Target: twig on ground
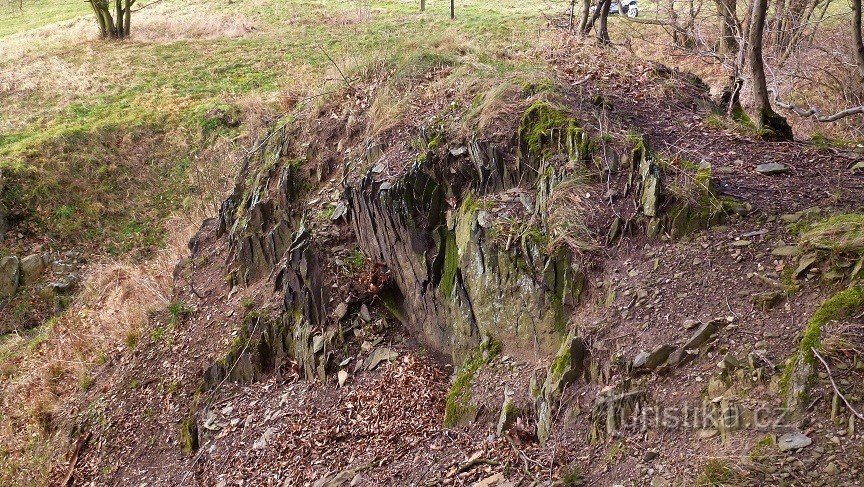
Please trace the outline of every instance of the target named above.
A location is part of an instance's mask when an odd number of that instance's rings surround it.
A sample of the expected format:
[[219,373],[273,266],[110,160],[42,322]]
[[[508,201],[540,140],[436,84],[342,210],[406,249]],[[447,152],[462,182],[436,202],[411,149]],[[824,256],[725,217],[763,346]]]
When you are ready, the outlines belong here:
[[816,347],[811,347],[811,349],[816,357],[817,357],[824,367],[827,373],[831,383],[835,392],[842,400],[850,411],[858,418],[864,420],[864,415],[856,411],[846,398],[840,391],[834,379],[831,371],[827,363],[824,359],[815,348]]
[[345,82],[349,89],[353,90],[354,88],[339,66],[332,58],[322,46],[318,46],[321,51],[333,65],[337,70],[342,78],[343,81]]

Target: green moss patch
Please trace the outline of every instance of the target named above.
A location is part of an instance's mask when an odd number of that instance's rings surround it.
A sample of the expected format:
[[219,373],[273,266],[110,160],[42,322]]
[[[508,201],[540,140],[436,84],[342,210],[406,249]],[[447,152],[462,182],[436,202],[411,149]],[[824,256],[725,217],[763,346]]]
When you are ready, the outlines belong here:
[[537,101],[528,107],[523,114],[518,130],[518,135],[520,142],[520,147],[528,153],[522,155],[532,155],[538,157],[546,157],[563,149],[571,159],[586,160],[590,152],[590,140],[574,119],[563,110],[546,101]]
[[837,253],[859,253],[864,251],[864,214],[853,213],[833,216],[815,224],[809,229],[803,232],[800,238],[801,245],[806,248],[831,251]]
[[798,405],[806,401],[807,389],[812,381],[817,359],[813,351],[821,349],[822,331],[823,327],[829,322],[858,312],[864,309],[864,289],[859,284],[842,291],[828,299],[818,308],[809,321],[806,327],[797,352],[788,362],[780,384],[781,393],[787,396],[787,405]]
[[463,363],[458,369],[453,383],[446,399],[444,427],[453,427],[459,424],[463,419],[476,413],[476,406],[471,404],[473,381],[478,371],[487,364],[501,352],[501,344],[487,337],[478,347],[471,351]]

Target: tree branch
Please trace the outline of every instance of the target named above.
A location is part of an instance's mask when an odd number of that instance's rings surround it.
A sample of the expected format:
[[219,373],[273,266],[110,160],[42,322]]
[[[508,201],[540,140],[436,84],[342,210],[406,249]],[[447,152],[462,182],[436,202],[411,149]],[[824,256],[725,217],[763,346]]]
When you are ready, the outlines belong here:
[[769,91],[774,95],[773,100],[776,105],[780,107],[791,111],[803,118],[807,118],[811,117],[820,122],[833,122],[857,114],[864,114],[864,105],[849,108],[830,115],[822,115],[818,108],[813,107],[806,109],[800,107],[790,102],[785,102],[780,99],[776,89],[772,88]]
[[824,359],[815,348],[816,347],[811,347],[811,349],[816,357],[817,357],[825,368],[827,372],[828,376],[836,394],[841,398],[847,407],[854,415],[860,419],[864,420],[864,415],[856,411],[851,405],[846,398],[840,391],[834,380],[833,376],[830,369],[828,365]]

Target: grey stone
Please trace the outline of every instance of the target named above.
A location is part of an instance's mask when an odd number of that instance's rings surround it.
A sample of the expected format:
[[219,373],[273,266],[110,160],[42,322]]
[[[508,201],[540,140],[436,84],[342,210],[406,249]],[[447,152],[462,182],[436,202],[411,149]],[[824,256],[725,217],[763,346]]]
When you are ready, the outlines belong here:
[[348,309],[348,304],[345,302],[341,302],[334,311],[334,318],[338,321],[342,320],[346,316]]
[[382,362],[393,360],[398,357],[398,353],[387,347],[379,347],[373,351],[363,364],[363,367],[368,370],[372,370],[378,366]]
[[800,252],[799,247],[794,245],[786,245],[784,246],[779,246],[772,250],[771,254],[775,256],[787,257],[790,256],[797,256]]
[[643,208],[643,213],[647,216],[653,217],[657,216],[660,194],[660,176],[649,172],[644,181],[644,185],[642,193],[641,201]]
[[37,281],[41,274],[45,271],[46,264],[42,254],[33,254],[22,258],[20,262],[21,274],[21,279],[24,285],[32,284]]
[[367,306],[364,304],[362,304],[359,313],[359,318],[365,322],[369,322],[372,318]]
[[785,173],[789,171],[788,167],[782,164],[778,163],[768,163],[764,164],[756,165],[756,171],[761,174],[766,175],[772,175]]
[[675,365],[686,362],[694,355],[687,353],[688,350],[696,350],[706,343],[723,327],[728,323],[723,319],[715,319],[702,325],[692,336],[687,342],[669,356],[668,360],[670,364]]
[[551,433],[552,418],[563,390],[572,383],[582,374],[587,353],[587,348],[582,338],[576,336],[571,332],[563,341],[552,363],[536,402],[537,420],[537,434],[541,444],[545,443]]
[[484,210],[480,210],[477,214],[478,225],[484,228],[488,228],[492,225],[490,213]]
[[20,263],[18,258],[14,256],[8,256],[0,259],[0,298],[10,297],[15,294],[20,283]]
[[519,414],[518,409],[510,396],[506,396],[503,403],[496,428],[496,432],[499,437],[505,435],[515,423]]
[[49,283],[43,289],[42,293],[50,296],[57,295],[63,295],[68,294],[73,291],[78,281],[77,275],[69,275],[57,281]]
[[643,461],[644,463],[648,463],[659,457],[659,453],[655,450],[646,450],[643,455]]
[[650,352],[644,351],[637,355],[633,362],[633,367],[636,369],[653,369],[658,367],[665,363],[671,353],[675,351],[676,347],[666,344],[657,347]]
[[805,435],[799,432],[792,432],[783,435],[779,438],[777,444],[780,451],[789,451],[801,449],[812,444],[812,439]]

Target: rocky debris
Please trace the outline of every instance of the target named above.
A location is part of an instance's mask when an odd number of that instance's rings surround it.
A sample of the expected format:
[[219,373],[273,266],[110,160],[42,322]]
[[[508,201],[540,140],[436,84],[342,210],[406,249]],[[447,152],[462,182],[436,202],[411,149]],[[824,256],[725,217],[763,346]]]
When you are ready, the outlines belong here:
[[818,255],[815,253],[809,253],[804,255],[799,258],[798,265],[794,272],[795,277],[799,278],[806,274],[810,269],[818,260]]
[[562,343],[550,367],[543,385],[536,399],[537,423],[537,436],[541,443],[545,443],[551,433],[553,415],[563,390],[581,376],[584,370],[584,364],[588,351],[583,339],[570,332]]
[[605,436],[610,436],[629,421],[632,413],[639,408],[646,396],[646,391],[641,389],[622,391],[621,387],[607,386],[598,395],[592,408],[591,417],[592,422],[590,436],[591,441],[596,441]]
[[8,256],[0,259],[0,298],[7,298],[13,296],[16,292],[20,283],[21,274],[20,269],[20,262],[18,258],[14,256]]
[[761,311],[767,311],[781,304],[786,299],[786,293],[779,291],[768,291],[766,292],[758,293],[751,296],[751,300]]
[[668,358],[670,354],[676,350],[676,346],[665,344],[657,347],[650,352],[646,351],[643,351],[638,354],[633,361],[633,369],[652,370],[664,364]]
[[504,399],[498,421],[496,427],[496,433],[499,437],[507,434],[516,422],[519,415],[519,410],[516,406],[511,395],[507,394]]
[[800,248],[796,245],[783,245],[777,247],[773,249],[771,253],[773,256],[784,257],[792,257],[797,256],[800,252]]
[[702,325],[691,337],[691,338],[680,347],[669,355],[668,362],[671,365],[682,365],[692,359],[699,348],[708,342],[717,332],[728,324],[729,320],[725,318],[718,318],[710,321]]
[[812,439],[800,432],[791,432],[781,436],[777,441],[777,445],[780,451],[787,451],[798,450],[812,444]]
[[374,370],[381,362],[388,362],[397,358],[399,354],[395,351],[386,347],[379,347],[373,351],[367,359],[363,363],[363,368],[367,370]]
[[765,175],[769,175],[782,174],[788,172],[789,168],[783,164],[777,163],[764,163],[756,166],[756,171],[761,174]]
[[35,283],[50,263],[50,254],[31,254],[21,259],[20,264],[23,284],[28,285]]
[[40,290],[40,294],[47,298],[51,298],[71,294],[74,290],[78,283],[78,278],[74,275],[69,275],[47,284]]

